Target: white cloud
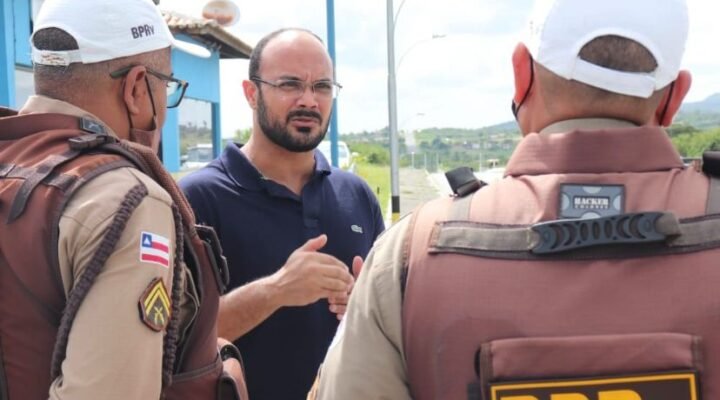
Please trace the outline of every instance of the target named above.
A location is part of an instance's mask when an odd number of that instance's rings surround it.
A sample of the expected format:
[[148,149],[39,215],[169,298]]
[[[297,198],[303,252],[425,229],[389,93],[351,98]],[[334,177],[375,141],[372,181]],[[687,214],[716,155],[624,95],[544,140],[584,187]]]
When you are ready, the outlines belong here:
[[[398,92],[398,121],[401,129],[415,129],[433,126],[479,127],[512,119],[509,106],[512,89],[511,53],[528,16],[532,0],[406,0],[398,19],[396,30],[396,61],[404,57],[397,72]],[[335,0],[337,77],[344,87],[339,98],[339,128],[343,132],[381,129],[388,124],[387,93],[386,0]],[[312,0],[301,2],[290,0],[235,0],[241,11],[241,21],[230,30],[245,41],[253,45],[264,35],[278,28],[296,26],[307,28],[326,38],[326,0]],[[688,99],[695,102],[720,91],[720,53],[717,49],[720,32],[716,19],[720,12],[720,3],[716,0],[689,0],[691,16],[690,38],[684,65],[694,73],[694,83]],[[250,127],[252,115],[243,96],[240,83],[247,75],[247,61],[221,61],[223,134],[231,135],[236,129]],[[161,6],[198,17],[204,3],[196,0],[162,0]],[[439,33],[447,36],[439,39],[429,39]],[[394,0],[396,10],[403,0]]]
[[691,71],[693,75],[693,84],[687,98],[690,101],[699,101],[712,94],[720,92],[720,52],[718,44],[720,40],[720,27],[717,20],[720,15],[720,3],[716,0],[688,0],[690,27],[688,41],[683,66]]

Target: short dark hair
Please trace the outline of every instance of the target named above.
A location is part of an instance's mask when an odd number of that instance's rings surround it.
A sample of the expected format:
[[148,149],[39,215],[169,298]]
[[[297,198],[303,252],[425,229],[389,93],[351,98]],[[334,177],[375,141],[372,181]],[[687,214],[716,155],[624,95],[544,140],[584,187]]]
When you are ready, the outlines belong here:
[[657,61],[649,50],[639,43],[633,40],[624,37],[613,35],[605,35],[594,39],[586,44],[581,50],[579,54],[580,58],[593,64],[618,71],[631,72],[653,72],[658,66]]
[[[646,99],[615,93],[574,80],[568,80],[557,75],[537,63],[537,77],[544,81],[542,94],[547,107],[553,108],[556,101],[560,98],[571,98],[577,106],[582,105],[589,109],[598,110],[645,110],[660,98],[658,90],[650,99]],[[613,35],[606,35],[594,39],[587,43],[580,51],[579,55],[581,59],[602,67],[625,72],[646,73],[654,71],[657,67],[657,61],[649,50],[639,43],[631,39]]]
[[319,42],[324,44],[323,40],[317,35],[311,31],[303,28],[282,28],[268,34],[259,40],[254,48],[250,56],[248,76],[249,78],[258,77],[261,61],[262,54],[268,43],[281,34],[290,31],[294,31],[307,33],[316,38]]
[[59,51],[76,50],[79,48],[76,40],[68,33],[58,28],[44,28],[34,33],[33,38],[33,46],[39,50]]
[[[63,100],[70,100],[69,92],[70,82],[78,75],[82,73],[82,64],[78,63],[73,63],[66,66],[54,66],[38,64],[34,64],[35,93]],[[33,46],[39,50],[58,51],[67,51],[79,49],[78,43],[73,36],[63,30],[56,28],[44,28],[34,33],[32,39]]]

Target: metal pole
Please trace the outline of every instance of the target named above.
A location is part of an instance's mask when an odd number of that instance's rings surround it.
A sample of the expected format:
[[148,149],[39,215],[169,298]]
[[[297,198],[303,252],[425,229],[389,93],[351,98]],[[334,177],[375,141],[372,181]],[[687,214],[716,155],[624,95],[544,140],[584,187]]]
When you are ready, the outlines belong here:
[[0,105],[18,109],[23,104],[15,104],[15,33],[13,21],[13,1],[3,1],[0,5],[0,82],[3,82],[3,86],[0,86]]
[[[337,82],[336,75],[336,69],[335,38],[334,9],[334,0],[327,0],[326,4],[328,45],[328,51],[333,64],[333,80]],[[338,110],[337,97],[333,101],[333,105],[330,123],[331,160],[331,164],[337,168],[339,164],[338,149]]]
[[398,143],[397,120],[396,87],[395,62],[394,45],[394,19],[393,0],[387,0],[387,32],[388,64],[388,96],[389,118],[390,149],[391,169],[391,222],[399,220],[400,210],[398,161]]

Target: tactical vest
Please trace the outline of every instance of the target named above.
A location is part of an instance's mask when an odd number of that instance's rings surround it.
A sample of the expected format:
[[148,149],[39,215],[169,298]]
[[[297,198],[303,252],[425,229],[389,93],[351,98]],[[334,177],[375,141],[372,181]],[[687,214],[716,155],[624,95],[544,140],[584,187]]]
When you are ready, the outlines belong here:
[[[172,318],[166,332],[163,365],[163,399],[247,399],[244,382],[235,383],[225,374],[217,349],[216,321],[219,297],[227,282],[227,268],[214,232],[211,228],[194,225],[194,217],[185,198],[149,148],[116,139],[106,134],[104,126],[96,121],[59,114],[33,114],[18,116],[8,110],[0,110],[12,116],[0,119],[0,399],[47,399],[51,382],[59,375],[70,328],[76,312],[119,237],[110,231],[121,232],[134,209],[147,194],[147,189],[139,185],[128,194],[100,246],[79,281],[66,299],[60,274],[57,247],[59,221],[66,203],[82,185],[100,174],[121,167],[137,168],[160,184],[173,197],[176,232],[175,268],[172,295]],[[178,306],[182,289],[179,284],[183,259],[196,284],[200,302],[196,317],[186,332],[182,342],[178,343]]]
[[[543,184],[530,175],[485,187],[473,194],[435,201],[415,210],[406,233],[402,319],[404,344],[410,388],[414,399],[570,400],[671,400],[720,399],[720,204],[720,184],[712,179],[706,216],[684,207],[679,201],[667,201],[665,210],[676,210],[680,218],[670,212],[652,212],[630,209],[628,213],[591,219],[537,219],[548,206],[524,194]],[[477,216],[499,198],[508,203],[507,221],[490,224]],[[695,194],[706,189],[707,179],[687,168],[663,175],[695,186]],[[623,183],[621,177],[594,175],[595,183]],[[453,185],[463,194],[480,186],[460,180]],[[560,182],[580,182],[588,176],[561,175]]]

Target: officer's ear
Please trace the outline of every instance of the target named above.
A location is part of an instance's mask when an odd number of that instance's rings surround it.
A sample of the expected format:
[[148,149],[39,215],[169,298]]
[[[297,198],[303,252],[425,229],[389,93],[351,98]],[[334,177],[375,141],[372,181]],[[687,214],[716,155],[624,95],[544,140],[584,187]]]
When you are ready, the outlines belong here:
[[692,81],[692,77],[689,71],[685,70],[681,70],[678,75],[672,86],[667,88],[655,112],[655,117],[659,125],[667,127],[671,125],[674,117],[679,110],[685,97],[690,89]]
[[148,106],[143,103],[148,101],[149,97],[147,92],[149,89],[146,80],[146,70],[144,66],[136,66],[131,68],[125,77],[123,89],[123,101],[125,102],[128,112],[132,115],[137,115]]
[[528,49],[523,43],[518,43],[513,53],[512,58],[514,77],[514,81],[515,89],[513,99],[516,104],[520,104],[524,99],[532,82],[532,58]]

